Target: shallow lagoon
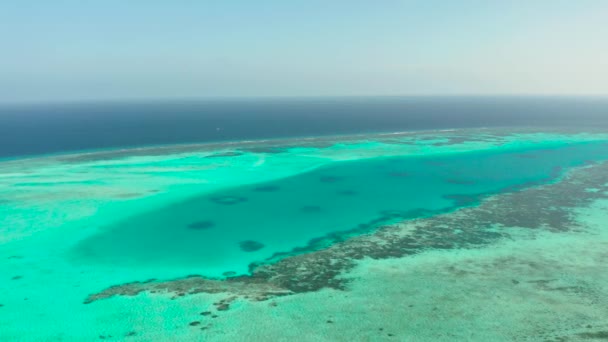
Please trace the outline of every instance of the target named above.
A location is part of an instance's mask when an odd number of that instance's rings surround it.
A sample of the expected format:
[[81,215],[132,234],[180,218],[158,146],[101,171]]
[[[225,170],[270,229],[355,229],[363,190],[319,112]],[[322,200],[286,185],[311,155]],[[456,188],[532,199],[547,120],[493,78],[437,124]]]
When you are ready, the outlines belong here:
[[[287,254],[297,248],[299,253],[317,247],[315,243],[327,236],[331,239],[338,240],[349,234],[363,233],[381,225],[422,216],[427,216],[474,204],[489,194],[511,191],[554,180],[567,168],[581,165],[590,160],[602,160],[608,158],[608,152],[603,142],[591,143],[565,144],[556,143],[525,148],[461,153],[456,155],[378,158],[335,163],[307,172],[265,183],[231,188],[195,197],[135,216],[108,227],[80,243],[76,248],[74,258],[82,262],[106,262],[114,265],[136,264],[142,267],[189,265],[200,268],[199,274],[210,277],[247,274],[250,263],[264,260],[278,254]],[[248,241],[257,248],[243,248],[243,243]]]
[[[401,229],[404,219],[420,217],[433,218],[438,214],[459,215],[458,207],[475,208],[491,199],[553,183],[559,184],[572,170],[607,159],[606,135],[545,131],[471,130],[321,138],[303,140],[160,147],[22,159],[0,162],[0,260],[0,337],[5,340],[87,340],[96,339],[171,340],[176,338],[199,339],[271,338],[314,329],[311,341],[345,335],[388,338],[415,332],[431,338],[428,329],[440,315],[432,310],[446,295],[471,318],[497,288],[506,299],[521,296],[521,292],[504,290],[486,276],[470,277],[456,288],[469,291],[479,288],[477,302],[445,289],[465,276],[457,270],[437,275],[427,268],[457,266],[457,259],[476,258],[481,263],[511,251],[521,258],[536,255],[553,260],[580,255],[587,245],[589,258],[579,263],[595,274],[601,269],[601,251],[606,242],[601,223],[608,221],[600,209],[580,208],[596,215],[588,227],[584,216],[576,232],[529,233],[517,227],[494,227],[490,240],[479,239],[480,253],[467,248],[453,248],[423,239],[415,240],[419,249],[415,257],[405,255],[391,261],[359,260],[356,271],[339,275],[360,279],[342,290],[325,289],[258,302],[232,298],[227,313],[212,304],[235,296],[228,287],[219,292],[190,294],[187,288],[174,291],[176,282],[193,273],[220,278],[252,273],[257,265],[287,260],[298,267],[297,257],[350,241],[357,236],[371,236],[384,225]],[[151,279],[150,286],[166,282],[167,290],[153,293],[146,289],[136,297],[110,296],[85,305],[86,299],[109,288],[133,282]],[[504,320],[505,329],[495,330],[479,321],[477,339],[494,339],[522,332],[522,321]],[[553,268],[534,269],[514,280],[545,281],[576,268],[576,263]],[[283,326],[296,329],[289,333],[266,326],[265,331],[257,331],[248,321],[260,325],[279,314]],[[587,275],[581,277],[601,293],[603,279]],[[525,291],[544,291],[532,298],[542,309],[545,288],[520,287]],[[385,317],[358,311],[355,306],[392,313]],[[601,197],[603,182],[589,188],[589,196]],[[595,305],[584,317],[607,317]],[[353,320],[368,330],[349,335]],[[562,306],[562,316],[579,317],[581,309],[572,312]],[[503,309],[511,314],[519,309],[532,310],[524,305]],[[569,292],[552,301],[579,298]],[[410,326],[397,319],[405,314],[412,319]],[[443,333],[455,332],[446,319]],[[596,327],[572,333],[596,333]],[[541,210],[555,210],[560,203],[554,203]],[[388,304],[402,302],[404,311]],[[568,245],[577,251],[554,250]],[[510,232],[507,241],[494,238]],[[492,222],[492,210],[484,218]],[[366,326],[385,322],[385,327]],[[200,315],[208,311],[217,318]],[[425,324],[414,317],[427,317]],[[593,327],[608,323],[592,322]],[[416,283],[412,274],[422,277]],[[450,324],[460,325],[454,317]],[[502,317],[498,309],[492,313]]]

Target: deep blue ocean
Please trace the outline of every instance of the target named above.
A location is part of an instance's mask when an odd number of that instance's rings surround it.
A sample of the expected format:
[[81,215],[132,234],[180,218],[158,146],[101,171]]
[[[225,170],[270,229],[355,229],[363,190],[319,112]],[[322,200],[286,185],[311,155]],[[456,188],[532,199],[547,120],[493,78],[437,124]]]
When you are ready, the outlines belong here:
[[585,129],[608,128],[608,98],[588,97],[359,97],[342,98],[256,99],[233,99],[190,101],[168,101],[0,105],[0,158],[104,148],[165,144],[292,137],[434,129],[486,127],[579,127]]

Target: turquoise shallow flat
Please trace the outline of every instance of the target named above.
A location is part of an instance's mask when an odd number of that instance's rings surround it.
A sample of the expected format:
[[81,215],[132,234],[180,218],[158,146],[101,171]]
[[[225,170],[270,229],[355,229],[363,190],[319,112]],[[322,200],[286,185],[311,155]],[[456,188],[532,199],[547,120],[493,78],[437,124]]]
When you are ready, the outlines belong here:
[[[126,150],[107,150],[5,160],[0,166],[0,338],[10,340],[84,340],[107,339],[158,340],[212,338],[234,340],[248,336],[257,340],[297,337],[299,331],[313,331],[313,339],[367,338],[371,340],[395,337],[433,339],[449,333],[461,338],[499,340],[530,337],[591,336],[603,333],[593,328],[607,316],[605,269],[608,214],[608,134],[579,133],[551,130],[470,129],[189,145],[168,145]],[[542,324],[544,331],[533,331],[534,324]]]

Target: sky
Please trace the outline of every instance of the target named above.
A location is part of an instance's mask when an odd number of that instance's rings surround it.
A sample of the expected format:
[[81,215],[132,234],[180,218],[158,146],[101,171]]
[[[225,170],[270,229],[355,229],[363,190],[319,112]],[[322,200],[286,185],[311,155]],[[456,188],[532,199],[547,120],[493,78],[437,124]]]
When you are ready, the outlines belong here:
[[0,6],[0,102],[78,101],[82,100],[283,96],[444,95],[504,94],[509,95],[608,95],[608,0],[512,0],[508,1],[476,0],[332,0],[174,0],[170,1],[150,0],[2,0]]

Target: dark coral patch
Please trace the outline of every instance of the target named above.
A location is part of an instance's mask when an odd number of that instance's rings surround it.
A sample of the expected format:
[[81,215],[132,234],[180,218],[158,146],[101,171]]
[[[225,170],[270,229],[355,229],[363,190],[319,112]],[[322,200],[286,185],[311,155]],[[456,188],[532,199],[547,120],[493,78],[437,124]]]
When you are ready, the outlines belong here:
[[474,185],[476,181],[457,179],[451,178],[446,180],[447,183],[458,185]]
[[556,166],[552,168],[550,176],[551,178],[555,178],[559,176],[562,173],[563,169],[561,166]]
[[460,194],[453,194],[451,195],[447,195],[441,196],[445,199],[451,200],[457,206],[466,206],[471,205],[476,203],[480,200],[478,196],[474,195]]
[[260,192],[275,192],[279,190],[281,188],[278,186],[271,185],[268,185],[264,186],[260,186],[253,189],[253,191]]
[[232,277],[236,275],[236,272],[232,271],[226,271],[228,272],[223,272],[222,275],[226,277]]
[[246,252],[252,252],[257,251],[265,247],[265,245],[259,242],[251,240],[247,240],[240,242],[239,247],[240,245],[240,249]]
[[381,216],[377,221],[371,223],[380,223],[387,220],[402,219],[427,216],[433,214],[433,211],[431,210],[420,208],[408,210],[407,211],[393,210],[385,210],[379,212]]
[[217,153],[210,155],[206,156],[205,158],[214,158],[229,157],[233,157],[242,155],[244,153],[232,151],[234,152],[229,152]]
[[217,305],[216,309],[219,311],[225,311],[229,310],[230,306],[230,304],[228,303],[222,303],[218,305]]
[[599,331],[597,332],[589,332],[579,333],[578,336],[585,339],[607,340],[608,340],[608,331]]
[[342,177],[334,176],[323,176],[318,179],[323,183],[334,183],[339,181],[343,179]]
[[320,206],[315,206],[309,205],[311,206],[304,206],[301,208],[300,209],[301,212],[306,213],[317,213],[322,211],[320,210],[322,210]]
[[234,301],[237,297],[238,296],[230,296],[232,297],[225,298],[219,301],[220,302],[213,303],[213,304],[216,308],[217,311],[226,311],[230,309],[230,303]]
[[143,195],[140,193],[124,193],[122,194],[118,194],[114,197],[116,198],[120,198],[127,199],[140,197]]
[[408,212],[406,211],[392,210],[382,210],[384,211],[380,211],[381,216],[381,220],[389,219],[394,218],[404,218],[408,217]]
[[188,224],[187,228],[194,230],[206,230],[211,228],[215,226],[215,224],[214,222],[209,220],[204,220],[206,221],[199,221]]
[[212,201],[218,204],[227,205],[232,205],[240,203],[247,201],[247,198],[239,196],[218,196],[216,197],[212,197],[211,200]]

